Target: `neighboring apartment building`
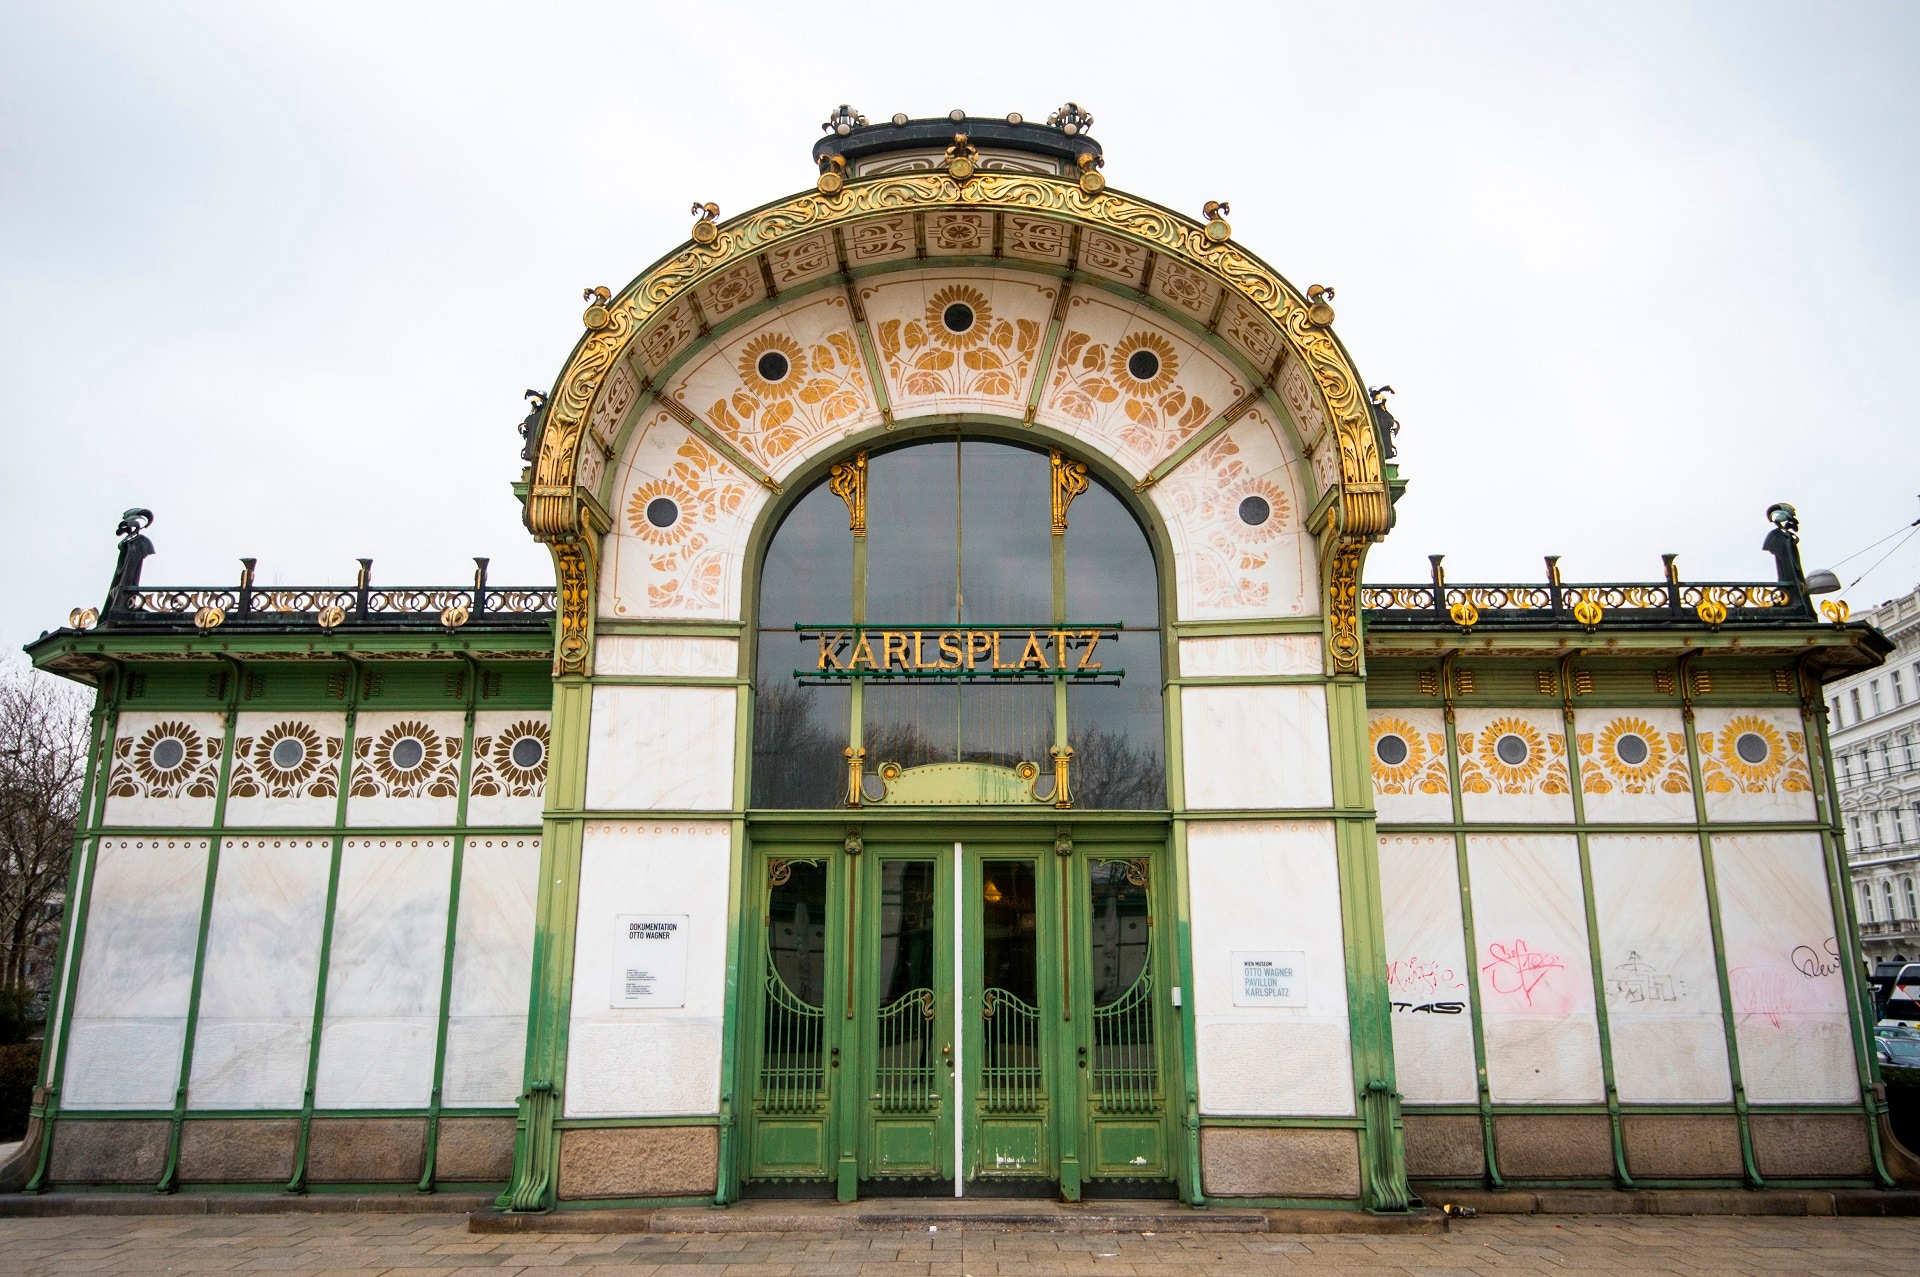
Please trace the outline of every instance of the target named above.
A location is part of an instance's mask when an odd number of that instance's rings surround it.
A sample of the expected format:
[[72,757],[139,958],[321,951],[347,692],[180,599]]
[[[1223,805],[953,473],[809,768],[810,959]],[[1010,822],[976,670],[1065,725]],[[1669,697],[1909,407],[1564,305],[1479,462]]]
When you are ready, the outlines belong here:
[[1831,739],[1846,826],[1848,852],[1864,954],[1872,961],[1920,959],[1920,586],[1881,605],[1865,617],[1898,646],[1882,667],[1832,684],[1826,690],[1830,706]]

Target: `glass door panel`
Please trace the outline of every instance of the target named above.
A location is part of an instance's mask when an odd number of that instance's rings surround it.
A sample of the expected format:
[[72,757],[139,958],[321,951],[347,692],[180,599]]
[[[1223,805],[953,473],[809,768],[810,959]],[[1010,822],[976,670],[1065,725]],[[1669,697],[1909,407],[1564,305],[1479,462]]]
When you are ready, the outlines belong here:
[[1084,862],[1086,960],[1083,966],[1090,1010],[1080,1031],[1085,1070],[1083,1158],[1087,1175],[1093,1179],[1170,1179],[1171,1169],[1164,1077],[1165,1034],[1162,1027],[1159,940],[1153,929],[1154,891],[1152,862],[1149,858],[1089,859]]
[[899,856],[868,852],[866,916],[870,979],[863,982],[860,1016],[867,1102],[860,1140],[860,1175],[863,1180],[949,1181],[952,1173],[951,1099],[953,1083],[951,879],[945,856]]
[[832,922],[833,870],[827,858],[807,860],[768,856],[763,863],[761,926],[758,939],[759,996],[747,1004],[758,1028],[751,1038],[755,1055],[747,1176],[754,1179],[825,1179],[830,1171],[831,1115],[838,1054],[839,1026],[827,1010],[836,973],[828,952],[839,938]]
[[1035,858],[980,860],[968,903],[979,911],[968,927],[978,942],[970,948],[966,1077],[970,1126],[966,1154],[970,1180],[1058,1180],[1057,1155],[1050,1132],[1052,1019],[1058,1012],[1049,994],[1044,972],[1053,968],[1047,938],[1052,935]]

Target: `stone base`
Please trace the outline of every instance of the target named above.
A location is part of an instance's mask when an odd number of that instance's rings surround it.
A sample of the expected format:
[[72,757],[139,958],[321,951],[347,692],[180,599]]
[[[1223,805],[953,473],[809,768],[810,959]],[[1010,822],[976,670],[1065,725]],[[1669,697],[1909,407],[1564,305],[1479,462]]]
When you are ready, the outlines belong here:
[[66,1120],[54,1123],[49,1178],[56,1184],[156,1184],[165,1169],[171,1123],[166,1119],[108,1120]]
[[1865,1177],[1873,1172],[1865,1118],[1853,1115],[1810,1115],[1752,1114],[1750,1124],[1756,1162],[1763,1178]]
[[1209,1197],[1282,1197],[1355,1198],[1360,1192],[1358,1133],[1349,1129],[1213,1127],[1201,1131],[1202,1190]]
[[316,1118],[312,1121],[308,1147],[307,1180],[311,1183],[406,1183],[420,1180],[424,1167],[426,1118]]
[[1443,1179],[1481,1177],[1485,1170],[1485,1148],[1481,1119],[1474,1116],[1442,1115],[1425,1116],[1408,1115],[1403,1118],[1408,1177]]
[[284,1182],[291,1178],[299,1131],[299,1119],[189,1119],[182,1127],[179,1176],[183,1183],[261,1183]]
[[1706,1178],[1741,1179],[1744,1175],[1737,1118],[1731,1115],[1626,1115],[1622,1121],[1629,1173],[1636,1178],[1657,1179]]
[[1612,1178],[1615,1172],[1610,1119],[1605,1115],[1541,1115],[1495,1115],[1494,1124],[1496,1163],[1503,1179],[1529,1179]]
[[511,1177],[516,1121],[509,1118],[444,1118],[440,1120],[437,1140],[435,1176],[441,1182],[505,1182]]
[[569,1200],[608,1198],[653,1198],[709,1196],[716,1192],[718,1177],[718,1129],[711,1126],[574,1129],[561,1132],[558,1197]]

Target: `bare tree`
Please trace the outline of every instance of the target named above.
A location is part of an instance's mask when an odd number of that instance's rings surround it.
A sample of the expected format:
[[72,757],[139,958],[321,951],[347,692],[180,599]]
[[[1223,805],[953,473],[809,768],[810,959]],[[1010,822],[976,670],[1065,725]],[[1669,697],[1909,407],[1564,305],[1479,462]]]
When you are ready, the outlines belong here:
[[55,908],[68,879],[88,744],[88,698],[79,690],[52,677],[16,667],[0,666],[0,990],[30,1000],[35,992],[27,987],[29,965],[50,965],[59,934]]

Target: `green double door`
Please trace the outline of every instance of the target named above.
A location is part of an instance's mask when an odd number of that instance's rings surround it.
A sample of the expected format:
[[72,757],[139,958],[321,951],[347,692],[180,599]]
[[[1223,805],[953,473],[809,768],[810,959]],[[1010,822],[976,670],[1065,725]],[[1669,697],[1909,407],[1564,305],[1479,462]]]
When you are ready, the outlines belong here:
[[1166,971],[1171,971],[1155,850],[1056,851],[1053,845],[869,842],[856,853],[773,846],[758,853],[761,909],[747,968],[759,977],[740,1015],[752,1091],[742,1169],[748,1191],[832,1191],[842,1198],[881,1194],[1080,1195],[1084,1192],[1171,1193],[1173,1129],[1167,1101],[1177,1054]]

